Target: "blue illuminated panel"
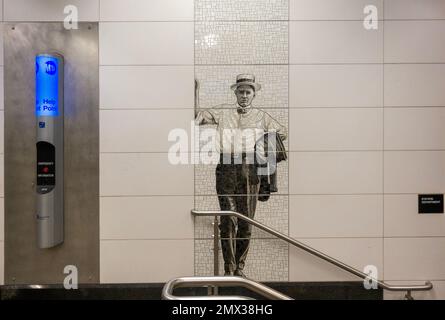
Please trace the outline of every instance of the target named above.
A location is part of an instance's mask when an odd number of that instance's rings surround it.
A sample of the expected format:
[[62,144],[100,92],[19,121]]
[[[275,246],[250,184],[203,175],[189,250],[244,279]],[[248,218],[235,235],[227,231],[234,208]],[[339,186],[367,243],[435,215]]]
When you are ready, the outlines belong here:
[[59,115],[59,100],[58,94],[59,90],[58,86],[59,70],[59,62],[56,57],[40,55],[42,56],[36,56],[36,116],[50,116],[54,117]]

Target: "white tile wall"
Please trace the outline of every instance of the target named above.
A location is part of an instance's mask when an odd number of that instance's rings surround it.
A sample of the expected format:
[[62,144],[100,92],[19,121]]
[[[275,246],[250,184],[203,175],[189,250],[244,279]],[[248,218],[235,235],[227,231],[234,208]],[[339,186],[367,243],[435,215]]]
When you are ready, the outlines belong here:
[[290,197],[290,204],[289,222],[290,236],[296,238],[344,237],[382,237],[383,233],[383,195],[295,195]]
[[445,215],[441,214],[418,214],[418,194],[411,194],[409,195],[385,195],[384,201],[385,211],[385,220],[384,227],[385,237],[417,237],[440,236],[445,237]]
[[385,28],[385,62],[390,63],[441,63],[445,62],[445,21],[386,21],[384,26]]
[[383,0],[290,0],[290,19],[293,20],[363,20],[366,15],[363,13],[366,6],[371,5],[378,7],[379,19],[383,19]]
[[67,15],[64,12],[65,6],[70,5],[76,6],[78,10],[78,17],[79,21],[99,21],[99,0],[4,0],[4,21],[63,21]]
[[[4,198],[0,198],[0,285],[4,285]],[[0,24],[0,110],[4,110],[4,100],[3,71],[3,24]],[[0,153],[4,154],[4,112],[0,111],[1,118],[0,133],[0,142],[1,146],[0,149]],[[0,0],[0,20],[3,21],[3,0]],[[4,179],[3,174],[0,178],[3,182]]]
[[290,109],[290,121],[291,125],[289,130],[290,134],[290,150],[295,151],[345,150],[374,150],[381,149],[383,144],[383,108],[349,108],[345,109],[315,108],[310,108],[306,109]]
[[391,150],[402,150],[413,149],[418,150],[445,149],[445,108],[385,108],[385,148]]
[[379,63],[383,62],[383,26],[379,27],[378,30],[366,30],[363,25],[363,21],[294,21],[290,23],[290,46],[289,58],[291,64],[332,63]]
[[168,141],[169,133],[175,130],[181,130],[190,133],[193,116],[193,110],[187,109],[181,110],[100,110],[100,152],[168,152],[170,147],[174,145],[176,141]]
[[289,158],[290,190],[290,194],[349,194],[372,193],[381,193],[383,185],[382,164],[382,152],[291,152]]
[[[340,239],[303,239],[302,242],[312,247],[352,266],[363,271],[364,267],[370,265],[376,266],[378,271],[378,278],[383,278],[383,261],[382,244],[383,240],[380,238],[344,238]],[[357,281],[357,277],[350,274],[335,266],[328,263],[299,249],[290,249],[289,272],[289,281]]]
[[194,188],[193,169],[193,165],[173,165],[169,163],[168,157],[168,153],[102,153],[100,156],[100,192],[101,196],[158,195],[193,195]]
[[100,268],[101,272],[100,279],[101,283],[142,283],[165,282],[175,277],[188,276],[194,276],[194,240],[150,240],[146,241],[124,240],[112,241],[101,241],[100,252]]
[[105,22],[100,24],[99,37],[100,55],[99,60],[101,65],[157,65],[161,64],[180,65],[193,65],[194,41],[194,33],[193,22],[113,22],[107,23]]
[[103,21],[193,21],[194,17],[194,0],[124,0],[101,0],[100,5],[100,20]]
[[[429,291],[413,291],[412,295],[415,300],[445,300],[445,281],[432,281],[433,289]],[[384,291],[384,300],[404,300],[404,295],[405,297],[406,292]],[[393,285],[424,285],[426,281],[391,281],[390,284]]]
[[395,151],[393,152],[385,152],[385,166],[384,170],[385,182],[385,193],[443,193],[445,189],[445,151]]
[[193,108],[194,104],[194,70],[192,66],[100,66],[100,104],[101,108],[112,109],[140,108]]
[[139,1],[102,0],[100,8],[100,32],[99,36],[100,52],[100,152],[100,184],[101,204],[100,210],[101,260],[101,282],[164,282],[173,277],[184,275],[193,275],[193,221],[189,211],[193,206],[193,165],[170,165],[167,152],[172,143],[167,140],[170,129],[179,128],[189,131],[194,105],[194,25],[193,0]]
[[431,238],[387,238],[384,243],[385,249],[384,254],[385,258],[385,279],[390,280],[445,280],[445,237],[433,237]]
[[168,197],[164,196],[160,197],[153,196],[151,197],[102,197],[100,204],[100,239],[113,239],[117,240],[121,239],[193,239],[194,223],[190,210],[193,206],[193,196],[182,196]]
[[382,85],[383,75],[383,65],[292,65],[290,68],[290,108],[305,107],[383,107],[383,89]]
[[385,15],[385,19],[445,19],[445,2],[442,0],[385,0],[384,3]]
[[445,87],[445,65],[439,64],[398,64],[396,65],[385,65],[385,106],[445,106],[445,90],[442,89]]

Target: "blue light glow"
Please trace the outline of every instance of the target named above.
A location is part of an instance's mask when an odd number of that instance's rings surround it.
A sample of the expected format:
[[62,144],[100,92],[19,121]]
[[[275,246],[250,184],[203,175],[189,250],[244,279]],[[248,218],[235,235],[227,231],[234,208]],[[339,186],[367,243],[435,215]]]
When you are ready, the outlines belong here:
[[59,115],[58,109],[59,103],[58,98],[58,85],[59,71],[58,73],[59,62],[56,57],[40,55],[42,56],[36,56],[36,116],[48,116],[53,117]]

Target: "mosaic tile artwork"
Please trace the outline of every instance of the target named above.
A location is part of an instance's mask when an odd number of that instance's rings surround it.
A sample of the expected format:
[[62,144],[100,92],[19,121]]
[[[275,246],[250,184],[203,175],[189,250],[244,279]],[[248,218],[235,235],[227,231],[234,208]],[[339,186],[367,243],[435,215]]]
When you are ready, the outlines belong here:
[[288,64],[288,22],[280,22],[275,21],[271,22],[195,22],[195,64],[201,65],[204,64],[209,65],[232,64],[236,65],[245,64]]
[[[254,219],[284,234],[288,235],[288,196],[282,196],[272,195],[268,201],[264,202],[258,202]],[[213,224],[214,218],[212,217],[195,217],[195,239],[211,239],[214,232]],[[195,196],[195,209],[200,210],[220,210],[220,209],[216,194],[215,196]],[[253,227],[252,234],[252,238],[270,238],[275,239],[277,238],[255,227]]]
[[[201,108],[209,108],[223,104],[235,104],[236,100],[234,93],[230,88],[239,74],[255,74],[255,82],[262,85],[261,90],[257,91],[252,106],[265,111],[282,125],[289,129],[289,46],[288,42],[289,28],[289,0],[195,0],[195,77],[199,82],[199,104]],[[248,277],[261,281],[288,281],[288,263],[289,251],[288,244],[258,229],[253,227],[249,252],[244,271]],[[289,217],[288,178],[288,161],[278,163],[277,173],[278,193],[273,193],[267,202],[258,202],[255,214],[255,219],[283,233],[288,234]],[[211,164],[195,164],[195,208],[205,210],[220,210],[216,192],[216,182],[215,171],[220,155],[211,148],[215,161]],[[195,274],[199,276],[213,275],[213,243],[212,236],[214,232],[213,217],[195,218]],[[200,126],[201,135],[195,135],[195,154],[205,145],[209,146],[202,130],[217,126]],[[223,259],[220,251],[219,268],[223,274]],[[284,140],[285,149],[289,151],[288,140]]]
[[[244,272],[246,276],[257,281],[289,281],[289,264],[288,262],[289,248],[288,244],[281,240],[265,239],[255,239],[251,241],[250,250],[246,262]],[[213,276],[213,240],[195,240],[195,276]],[[219,249],[219,274],[223,275],[223,258]]]
[[[219,158],[219,154],[215,152],[216,153],[212,153],[216,162],[212,162],[212,164],[206,164],[200,163],[195,166],[195,195],[212,195],[216,194],[216,181],[215,172],[217,161]],[[288,194],[288,161],[283,161],[278,164],[277,171],[278,192],[275,194]],[[281,124],[287,127],[288,125],[288,109],[270,109],[268,110],[263,110],[267,112]],[[198,134],[195,138],[195,146],[201,148],[195,151],[199,157],[199,152],[207,142],[204,138],[200,139]],[[285,149],[289,151],[288,144],[287,138],[284,142]],[[211,128],[215,126],[201,126],[200,129]]]
[[[211,131],[210,134],[205,129],[215,129],[217,125],[202,125],[195,131],[194,142],[195,149],[193,150],[197,155],[201,152],[205,152],[208,148],[203,148],[206,146],[211,147],[211,152],[217,152],[213,145],[207,145],[212,142],[214,138],[214,131]],[[265,109],[257,107],[267,113],[276,120],[282,125],[286,127],[288,131],[288,137],[289,135],[288,123],[289,115],[289,109]],[[286,149],[289,150],[288,145],[290,145],[287,138],[283,143]],[[218,159],[218,153],[213,155]],[[255,107],[254,102],[252,105]]]
[[[216,195],[216,179],[215,175],[216,165],[210,164],[199,164],[195,166],[195,195]],[[278,164],[277,169],[277,177],[278,191],[276,195],[288,195],[288,161],[283,161]]]
[[204,108],[219,105],[225,103],[231,104],[236,102],[236,97],[230,87],[235,81],[237,74],[254,74],[256,78],[256,82],[262,85],[261,90],[257,92],[252,105],[262,109],[277,108],[288,108],[289,103],[288,70],[288,66],[284,65],[275,65],[259,66],[245,65],[243,66],[199,66],[195,67],[195,78],[199,81],[200,85],[199,95],[200,101],[200,106]]
[[288,12],[289,0],[218,0],[195,0],[195,20],[224,20],[228,21],[235,20],[288,20]]

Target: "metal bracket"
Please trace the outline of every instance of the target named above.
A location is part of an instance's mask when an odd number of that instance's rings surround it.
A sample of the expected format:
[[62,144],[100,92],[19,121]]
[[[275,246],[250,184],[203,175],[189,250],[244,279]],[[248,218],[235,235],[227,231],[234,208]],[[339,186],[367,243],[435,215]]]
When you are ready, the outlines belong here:
[[405,296],[405,300],[414,300],[414,298],[413,298],[411,290],[408,290]]

